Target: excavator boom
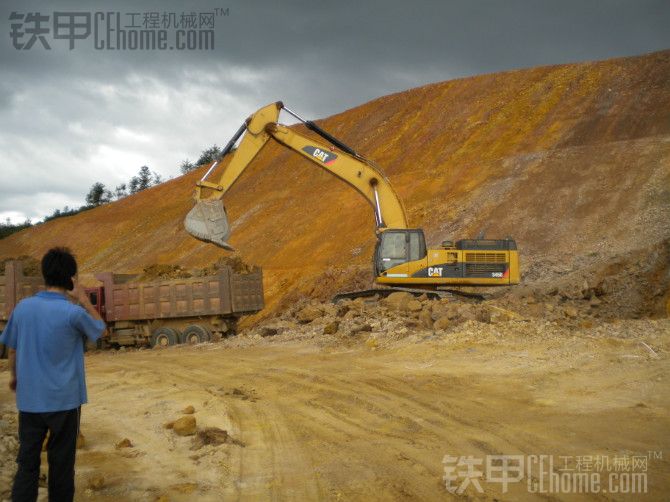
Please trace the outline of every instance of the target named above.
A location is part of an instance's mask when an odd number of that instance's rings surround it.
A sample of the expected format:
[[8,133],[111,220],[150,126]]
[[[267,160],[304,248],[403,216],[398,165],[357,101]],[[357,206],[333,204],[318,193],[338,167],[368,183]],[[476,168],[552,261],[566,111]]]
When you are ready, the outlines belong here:
[[264,107],[249,117],[224,149],[221,158],[232,151],[237,140],[242,137],[238,147],[216,183],[207,180],[219,163],[214,163],[197,184],[195,195],[196,204],[186,217],[185,226],[189,233],[200,240],[214,243],[227,249],[233,249],[227,242],[230,234],[230,228],[224,206],[221,199],[269,140],[273,139],[311,161],[320,167],[346,182],[366,198],[374,210],[377,228],[380,232],[387,228],[407,228],[407,221],[402,203],[384,174],[372,163],[310,121],[306,121],[287,109],[289,113],[301,120],[308,128],[327,140],[329,144],[323,144],[278,123],[279,113],[284,107],[280,101]]

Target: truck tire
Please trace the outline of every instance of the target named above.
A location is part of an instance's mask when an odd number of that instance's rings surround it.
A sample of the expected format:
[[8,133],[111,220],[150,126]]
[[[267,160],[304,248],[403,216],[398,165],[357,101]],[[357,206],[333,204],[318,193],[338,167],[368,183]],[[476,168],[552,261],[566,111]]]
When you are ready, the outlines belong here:
[[150,337],[150,345],[152,348],[156,346],[166,347],[173,345],[177,342],[177,334],[175,330],[171,328],[167,327],[162,327],[155,330]]
[[199,343],[206,342],[211,340],[211,332],[206,328],[200,325],[188,325],[183,331],[180,337],[180,343],[187,344],[194,344]]

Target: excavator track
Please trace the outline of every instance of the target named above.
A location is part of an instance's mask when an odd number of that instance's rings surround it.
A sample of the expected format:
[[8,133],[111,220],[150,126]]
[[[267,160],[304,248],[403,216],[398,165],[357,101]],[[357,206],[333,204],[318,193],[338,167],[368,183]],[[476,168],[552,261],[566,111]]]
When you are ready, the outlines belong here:
[[395,292],[406,292],[418,297],[424,294],[428,296],[428,298],[433,299],[447,298],[456,296],[474,300],[478,302],[484,301],[486,298],[485,294],[471,293],[452,289],[440,290],[431,290],[397,287],[391,288],[376,288],[339,293],[332,298],[333,303],[346,299],[352,300],[358,298],[362,298],[378,296],[384,298]]

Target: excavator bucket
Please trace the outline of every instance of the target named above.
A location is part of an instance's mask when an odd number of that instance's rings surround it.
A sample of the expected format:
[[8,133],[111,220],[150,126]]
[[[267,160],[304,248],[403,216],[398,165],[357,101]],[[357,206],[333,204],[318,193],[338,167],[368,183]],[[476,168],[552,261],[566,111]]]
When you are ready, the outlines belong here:
[[223,202],[219,199],[214,200],[199,200],[186,216],[184,224],[188,233],[200,240],[213,243],[227,250],[233,251],[235,249],[226,242],[230,235],[230,228]]

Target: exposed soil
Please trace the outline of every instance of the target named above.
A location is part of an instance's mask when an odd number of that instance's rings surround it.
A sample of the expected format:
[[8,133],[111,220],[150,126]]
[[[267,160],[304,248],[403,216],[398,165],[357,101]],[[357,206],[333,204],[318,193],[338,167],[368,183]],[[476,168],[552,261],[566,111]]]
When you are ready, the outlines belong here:
[[[469,320],[439,331],[407,326],[408,315],[383,306],[352,302],[349,312],[386,311],[386,318],[343,316],[340,330],[333,335],[322,334],[329,314],[303,325],[290,316],[291,328],[269,338],[253,331],[220,343],[158,350],[88,353],[87,361],[90,404],[84,407],[82,428],[87,440],[77,459],[77,500],[141,501],[246,500],[662,500],[670,490],[669,439],[670,320],[632,320],[572,327],[558,321],[516,320],[487,323]],[[598,493],[577,495],[529,493],[525,481],[510,484],[505,495],[500,483],[481,481],[483,495],[471,485],[460,498],[449,494],[444,486],[444,455],[482,457],[494,454],[553,455],[558,466],[566,456],[574,469],[578,457],[646,457],[649,451],[662,453],[647,460],[648,493],[623,496]],[[10,392],[0,393],[0,498],[7,495],[16,445],[14,404]],[[196,418],[198,433],[181,437],[163,425],[184,416]],[[371,330],[350,333],[348,325],[369,321]],[[0,371],[0,387],[6,388],[8,373]],[[194,408],[192,415],[182,415],[188,405]]]
[[[514,237],[519,246],[523,279],[526,286],[547,269],[558,275],[575,272],[583,267],[616,269],[617,263],[637,252],[645,253],[670,239],[670,67],[670,50],[643,56],[514,71],[433,84],[383,97],[318,122],[321,126],[381,166],[406,207],[410,224],[424,229],[429,245],[485,234],[491,238]],[[245,262],[263,267],[267,308],[259,317],[271,316],[302,296],[325,299],[334,292],[370,286],[371,257],[375,243],[373,210],[348,186],[282,146],[270,142],[224,197],[232,229],[231,242]],[[183,229],[183,219],[192,206],[192,193],[202,169],[115,202],[74,216],[54,220],[0,240],[0,258],[23,255],[39,258],[49,246],[66,245],[74,250],[81,265],[83,283],[92,285],[95,272],[141,273],[149,265],[180,267],[178,273],[208,268],[231,253],[193,239]],[[651,291],[664,284],[665,271],[648,277]]]

